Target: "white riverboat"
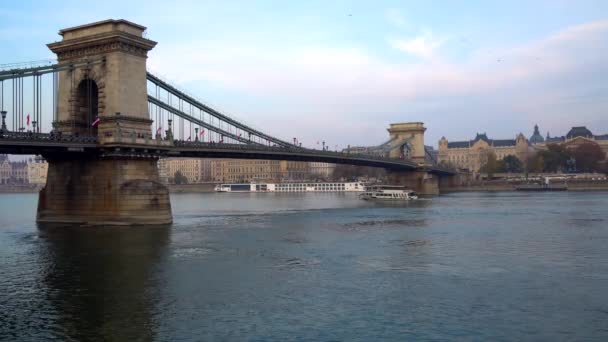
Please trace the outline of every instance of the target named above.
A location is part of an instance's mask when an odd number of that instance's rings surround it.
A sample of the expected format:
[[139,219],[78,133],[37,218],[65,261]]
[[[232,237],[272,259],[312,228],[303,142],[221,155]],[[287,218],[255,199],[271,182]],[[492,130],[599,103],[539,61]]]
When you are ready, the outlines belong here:
[[370,187],[366,192],[359,195],[361,199],[366,200],[379,200],[402,201],[407,201],[419,199],[417,195],[413,190],[406,189],[402,186],[386,185],[378,185]]
[[220,184],[215,187],[215,192],[361,192],[365,191],[365,187],[363,183],[357,182],[336,182],[334,183],[251,183],[229,184]]

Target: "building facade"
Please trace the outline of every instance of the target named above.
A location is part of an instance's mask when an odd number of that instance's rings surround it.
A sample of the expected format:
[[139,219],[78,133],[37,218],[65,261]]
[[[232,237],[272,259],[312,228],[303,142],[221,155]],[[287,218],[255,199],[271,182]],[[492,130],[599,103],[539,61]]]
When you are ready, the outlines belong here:
[[28,183],[36,185],[42,185],[46,184],[47,175],[48,171],[48,164],[43,158],[39,157],[35,157],[34,159],[29,159],[27,163],[27,169]]
[[333,175],[333,173],[336,167],[336,164],[319,162],[310,162],[309,165],[311,178],[316,179],[330,179]]
[[11,180],[12,174],[12,167],[7,155],[0,155],[0,184],[9,184]]
[[599,145],[605,154],[608,154],[608,134],[599,135],[595,135],[588,129],[584,126],[576,126],[571,128],[565,136],[551,137],[547,132],[547,137],[540,142],[533,144],[534,148],[538,150],[541,149],[546,149],[548,144],[562,144],[569,148],[574,148],[579,145],[585,143],[591,143]]
[[291,161],[280,161],[280,180],[285,181],[300,181],[309,180],[311,177],[311,170],[309,162]]
[[489,153],[494,153],[497,159],[500,160],[509,155],[513,155],[523,162],[540,150],[545,150],[549,144],[563,144],[569,148],[573,148],[583,143],[594,143],[599,145],[604,152],[608,154],[608,134],[600,135],[595,135],[588,129],[584,126],[572,127],[568,133],[564,136],[556,137],[551,137],[548,132],[545,139],[540,133],[538,125],[535,125],[533,133],[528,140],[522,133],[517,135],[515,139],[505,139],[501,140],[489,139],[485,133],[481,134],[477,134],[475,138],[471,140],[450,142],[443,136],[439,142],[439,146],[437,158],[440,163],[445,163],[456,167],[474,172],[479,172],[486,162]]
[[234,183],[238,183],[254,181],[276,181],[281,179],[281,161],[263,160],[226,159],[211,160],[211,177],[213,181],[217,182]]
[[162,182],[173,183],[175,180],[175,176],[177,172],[181,173],[186,179],[188,183],[199,183],[211,181],[211,173],[212,161],[208,159],[188,158],[163,158],[158,162],[159,170],[159,174]]
[[486,163],[489,155],[493,153],[499,161],[508,155],[512,155],[523,161],[526,161],[531,152],[529,141],[522,133],[518,134],[515,139],[489,139],[485,133],[481,134],[478,133],[475,138],[471,140],[450,142],[443,136],[439,142],[439,147],[437,156],[438,162],[474,172],[479,172]]
[[11,162],[11,178],[10,182],[13,184],[28,184],[28,165],[26,161],[18,161],[16,162]]

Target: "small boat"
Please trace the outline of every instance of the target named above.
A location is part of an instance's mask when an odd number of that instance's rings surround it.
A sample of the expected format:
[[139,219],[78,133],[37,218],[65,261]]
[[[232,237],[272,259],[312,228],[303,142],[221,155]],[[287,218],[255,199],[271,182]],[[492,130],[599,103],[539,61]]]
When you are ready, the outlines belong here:
[[367,191],[359,195],[362,200],[379,200],[402,201],[407,201],[414,200],[418,199],[418,195],[412,190],[406,189],[402,186],[386,185],[378,185],[372,187]]
[[[523,184],[516,187],[516,190],[521,191],[564,191],[569,190],[566,181],[565,183],[565,178],[561,177],[541,177],[542,182]],[[563,182],[560,183],[556,183],[555,180]]]
[[550,184],[552,185],[540,184],[524,184],[517,186],[515,189],[518,191],[567,191],[568,189],[567,185],[563,184],[557,185]]

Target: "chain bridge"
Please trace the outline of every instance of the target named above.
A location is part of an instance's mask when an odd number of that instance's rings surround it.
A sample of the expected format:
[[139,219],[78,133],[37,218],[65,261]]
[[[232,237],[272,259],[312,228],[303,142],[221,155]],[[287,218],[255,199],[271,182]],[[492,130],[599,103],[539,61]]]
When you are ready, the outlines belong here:
[[107,20],[58,31],[63,40],[47,45],[57,56],[57,61],[45,61],[0,66],[0,102],[2,121],[0,132],[0,153],[42,155],[49,163],[47,182],[39,196],[37,221],[100,224],[166,224],[172,221],[170,200],[167,188],[159,182],[157,159],[165,157],[226,158],[309,161],[387,168],[389,182],[406,185],[421,193],[438,194],[440,184],[455,175],[454,171],[426,162],[423,123],[393,124],[389,130],[388,156],[383,156],[305,148],[298,143],[275,137],[214,108],[146,69],[147,54],[157,43],[144,37],[145,27],[125,20]]

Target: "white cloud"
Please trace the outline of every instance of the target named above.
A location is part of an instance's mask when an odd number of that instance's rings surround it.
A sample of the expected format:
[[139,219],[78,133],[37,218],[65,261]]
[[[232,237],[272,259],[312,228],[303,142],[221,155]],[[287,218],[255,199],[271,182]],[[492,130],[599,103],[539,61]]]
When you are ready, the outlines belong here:
[[402,51],[408,54],[422,58],[431,58],[435,57],[437,51],[445,41],[445,39],[440,39],[436,38],[430,33],[426,33],[412,39],[390,39],[389,44],[394,48]]
[[[364,49],[355,47],[306,46],[277,46],[238,42],[203,41],[180,44],[161,44],[151,55],[149,63],[153,68],[179,82],[211,84],[215,88],[228,89],[256,99],[258,106],[239,105],[239,100],[221,105],[251,122],[264,123],[264,128],[279,136],[299,136],[304,142],[330,136],[344,145],[379,143],[385,139],[385,127],[391,121],[426,121],[429,128],[428,137],[432,144],[441,135],[463,139],[476,130],[487,130],[501,137],[510,137],[530,123],[537,122],[554,134],[567,129],[569,125],[608,125],[608,120],[597,113],[608,112],[608,90],[605,81],[608,70],[608,20],[568,28],[535,42],[524,45],[493,50],[492,55],[480,50],[461,63],[451,62],[439,53],[444,41],[427,34],[410,40],[394,41],[393,47],[424,58],[415,64],[389,62]],[[299,124],[292,124],[295,116]]]

